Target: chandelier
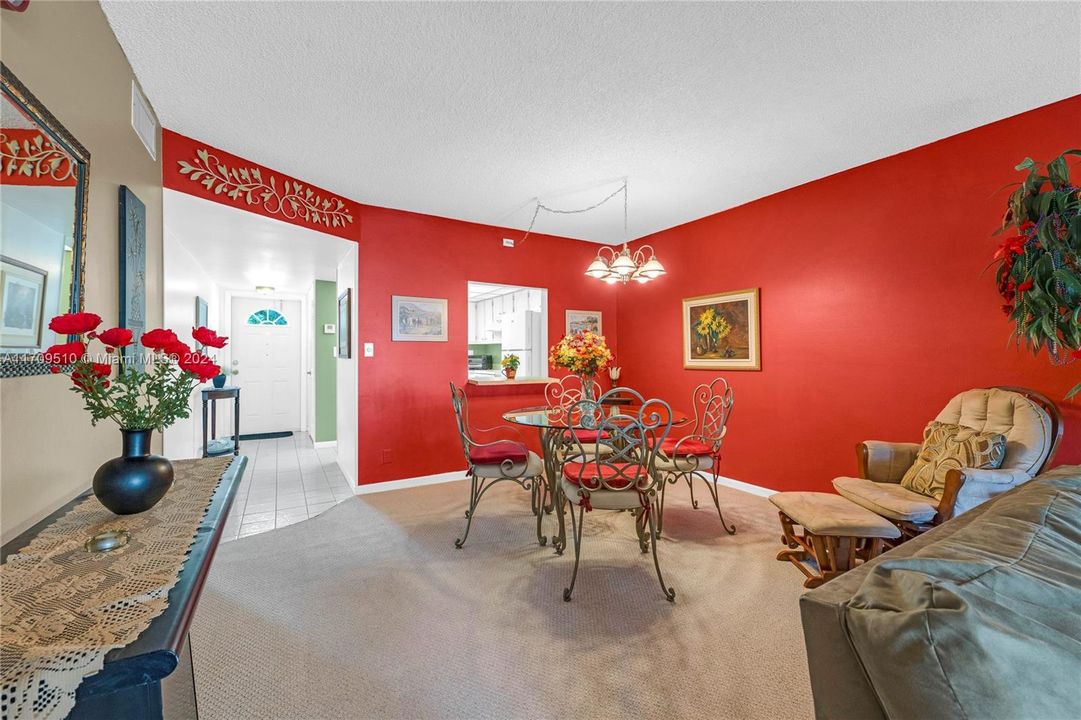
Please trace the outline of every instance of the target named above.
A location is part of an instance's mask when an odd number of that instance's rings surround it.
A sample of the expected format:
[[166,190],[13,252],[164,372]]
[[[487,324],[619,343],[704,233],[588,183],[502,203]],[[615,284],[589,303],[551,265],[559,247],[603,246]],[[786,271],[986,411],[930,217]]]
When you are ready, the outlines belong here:
[[631,251],[625,242],[621,250],[617,251],[609,246],[602,247],[584,273],[589,276],[613,285],[617,282],[626,283],[632,280],[642,283],[646,283],[666,273],[665,267],[657,260],[653,247],[646,245]]
[[[644,284],[665,274],[666,270],[650,245],[644,245],[631,251],[626,240],[618,251],[611,246],[603,246],[585,271],[587,276],[612,284],[634,281]],[[628,179],[623,177],[623,185],[600,201],[588,207],[575,210],[561,210],[548,207],[535,198],[536,208],[530,225],[522,242],[529,236],[532,231],[540,210],[557,214],[574,214],[587,212],[601,206],[621,193],[624,199],[623,215],[624,237],[627,238],[628,198]]]

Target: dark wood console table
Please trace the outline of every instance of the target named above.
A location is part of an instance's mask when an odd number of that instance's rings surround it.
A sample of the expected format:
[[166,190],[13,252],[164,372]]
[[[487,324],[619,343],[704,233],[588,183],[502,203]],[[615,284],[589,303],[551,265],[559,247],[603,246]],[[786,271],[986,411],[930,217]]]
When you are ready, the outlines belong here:
[[[66,720],[166,720],[193,719],[198,717],[191,652],[188,637],[189,628],[227,518],[245,469],[248,458],[239,455],[227,468],[198,529],[177,583],[169,592],[167,608],[130,645],[112,650],[106,656],[101,671],[84,679],[76,694],[76,705]],[[88,491],[0,548],[0,562],[25,547],[39,533],[90,495]]]
[[[240,388],[236,386],[224,386],[220,388],[213,387],[201,389],[202,405],[202,426],[203,446],[202,457],[208,457],[228,454],[239,455],[240,427]],[[212,449],[210,443],[216,440],[216,401],[222,399],[232,399],[234,404],[233,412],[234,430],[231,447],[224,449]],[[208,439],[208,403],[210,414],[210,433]]]

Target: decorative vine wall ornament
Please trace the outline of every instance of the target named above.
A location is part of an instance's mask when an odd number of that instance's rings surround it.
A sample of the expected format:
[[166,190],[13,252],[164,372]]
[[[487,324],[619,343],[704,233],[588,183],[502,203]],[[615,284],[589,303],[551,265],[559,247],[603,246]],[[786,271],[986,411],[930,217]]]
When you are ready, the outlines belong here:
[[4,175],[13,177],[48,178],[57,183],[74,182],[76,167],[69,156],[42,134],[37,133],[32,137],[24,137],[21,142],[17,138],[9,136],[9,131],[0,131],[0,158]]
[[[1014,337],[1018,344],[1028,345],[1036,354],[1045,347],[1053,364],[1065,364],[1081,359],[1081,190],[1071,183],[1067,156],[1081,156],[1081,150],[1071,149],[1044,165],[1027,158],[1014,169],[1028,171],[1027,177],[1010,196],[1002,226],[996,234],[1015,229],[1017,234],[1004,240],[994,255],[994,262],[998,264],[996,275],[999,292],[1005,302],[1002,309],[1015,324]],[[1081,393],[1080,383],[1067,394],[1068,398]]]
[[260,204],[265,211],[271,214],[278,214],[290,220],[299,218],[312,223],[337,228],[353,222],[353,218],[341,199],[334,197],[323,197],[301,183],[288,179],[283,179],[280,190],[275,176],[268,173],[269,180],[265,181],[259,168],[251,167],[229,168],[216,157],[205,149],[198,149],[193,163],[179,160],[180,173],[217,194],[223,194],[236,201],[242,196],[249,205]]

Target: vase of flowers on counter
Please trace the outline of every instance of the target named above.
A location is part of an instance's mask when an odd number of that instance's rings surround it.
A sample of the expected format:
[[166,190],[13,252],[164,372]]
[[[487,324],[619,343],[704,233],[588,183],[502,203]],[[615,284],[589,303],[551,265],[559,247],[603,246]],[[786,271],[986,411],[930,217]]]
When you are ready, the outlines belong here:
[[[211,358],[183,343],[171,329],[153,329],[141,335],[139,342],[149,355],[124,357],[124,349],[135,342],[131,329],[119,328],[96,331],[103,320],[94,313],[72,313],[54,317],[49,324],[50,330],[69,337],[69,342],[50,347],[41,356],[54,374],[63,374],[71,379],[73,391],[81,397],[94,425],[103,420],[115,421],[122,432],[122,455],[101,465],[93,478],[93,492],[106,508],[119,515],[135,514],[150,509],[165,495],[173,481],[173,467],[167,459],[150,453],[153,430],[163,431],[178,419],[189,417],[189,398],[196,386],[217,376],[222,370]],[[228,340],[205,327],[193,328],[192,337],[206,347],[223,348]]]
[[[604,336],[585,330],[567,334],[550,349],[549,361],[552,366],[565,369],[580,377],[584,400],[593,400],[594,379],[599,372],[605,368],[612,358],[612,353],[606,344]],[[583,425],[588,427],[593,418],[592,414],[583,417]]]
[[503,373],[507,379],[514,379],[521,362],[519,357],[515,354],[509,354],[501,359],[501,365],[503,369]]

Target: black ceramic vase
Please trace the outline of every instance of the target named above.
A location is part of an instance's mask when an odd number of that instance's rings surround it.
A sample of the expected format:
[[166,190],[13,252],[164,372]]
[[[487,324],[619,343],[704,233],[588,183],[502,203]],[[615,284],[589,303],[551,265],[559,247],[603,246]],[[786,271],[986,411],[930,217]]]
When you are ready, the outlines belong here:
[[150,453],[152,430],[132,430],[122,429],[123,441],[123,455],[105,462],[96,472],[93,482],[93,493],[105,507],[117,515],[130,515],[148,510],[161,500],[173,483],[174,475],[172,464],[165,458]]

